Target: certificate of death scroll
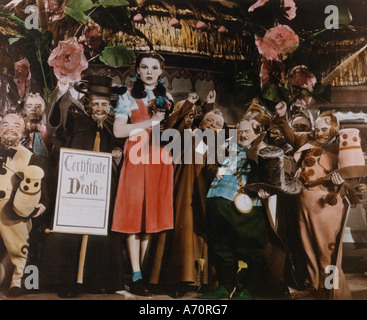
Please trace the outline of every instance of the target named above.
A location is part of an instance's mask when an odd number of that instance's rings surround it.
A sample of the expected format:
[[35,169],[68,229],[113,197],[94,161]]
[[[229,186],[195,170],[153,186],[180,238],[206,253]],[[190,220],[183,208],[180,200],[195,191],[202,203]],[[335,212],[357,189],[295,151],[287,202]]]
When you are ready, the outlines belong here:
[[53,231],[56,232],[92,235],[107,235],[110,198],[111,175],[112,165],[112,155],[108,153],[94,152],[63,148],[60,151],[59,174]]

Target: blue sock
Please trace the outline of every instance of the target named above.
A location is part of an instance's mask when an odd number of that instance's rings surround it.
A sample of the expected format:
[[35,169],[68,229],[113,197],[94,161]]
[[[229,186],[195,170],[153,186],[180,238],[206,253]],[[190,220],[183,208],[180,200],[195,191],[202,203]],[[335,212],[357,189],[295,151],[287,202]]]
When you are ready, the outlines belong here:
[[143,279],[142,276],[142,272],[140,271],[136,271],[138,272],[133,272],[132,275],[132,281],[135,282],[138,280]]

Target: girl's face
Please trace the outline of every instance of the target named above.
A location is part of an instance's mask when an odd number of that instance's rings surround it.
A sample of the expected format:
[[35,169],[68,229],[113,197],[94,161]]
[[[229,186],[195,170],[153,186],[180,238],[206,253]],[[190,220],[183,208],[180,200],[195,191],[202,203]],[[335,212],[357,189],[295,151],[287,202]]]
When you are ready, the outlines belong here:
[[150,86],[156,85],[159,77],[162,73],[162,69],[159,60],[149,57],[147,58],[143,58],[141,61],[137,70],[137,72],[145,85]]

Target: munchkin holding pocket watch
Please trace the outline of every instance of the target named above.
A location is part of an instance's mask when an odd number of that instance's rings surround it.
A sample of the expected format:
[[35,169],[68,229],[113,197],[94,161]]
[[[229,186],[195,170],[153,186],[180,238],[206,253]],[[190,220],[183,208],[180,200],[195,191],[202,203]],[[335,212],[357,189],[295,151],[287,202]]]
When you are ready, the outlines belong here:
[[[203,294],[200,298],[215,299],[229,298],[236,299],[251,299],[263,285],[261,281],[265,271],[265,251],[268,239],[267,233],[266,210],[262,203],[262,199],[271,195],[262,189],[255,192],[245,192],[244,188],[246,184],[256,182],[260,174],[261,169],[258,165],[258,151],[267,146],[263,141],[265,134],[260,118],[247,113],[237,126],[237,141],[231,145],[237,150],[218,169],[217,175],[211,184],[207,197],[207,220],[208,243],[219,282],[219,286],[214,291]],[[238,268],[241,261],[245,262],[246,268]]]

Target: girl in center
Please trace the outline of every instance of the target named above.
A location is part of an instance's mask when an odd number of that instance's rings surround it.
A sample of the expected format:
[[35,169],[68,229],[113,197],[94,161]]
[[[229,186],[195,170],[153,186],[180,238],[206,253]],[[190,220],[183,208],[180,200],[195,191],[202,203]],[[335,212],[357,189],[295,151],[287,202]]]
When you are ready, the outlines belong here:
[[119,97],[115,110],[114,135],[118,138],[127,138],[124,149],[124,160],[120,176],[114,211],[112,230],[118,232],[126,234],[126,244],[132,270],[132,280],[129,292],[139,295],[151,295],[143,278],[142,267],[146,254],[151,234],[166,230],[173,229],[173,166],[166,161],[170,155],[159,143],[154,143],[152,132],[155,125],[159,126],[172,105],[173,98],[166,90],[162,83],[161,77],[164,66],[164,57],[154,52],[144,52],[137,56],[135,65],[136,79],[132,88]]

